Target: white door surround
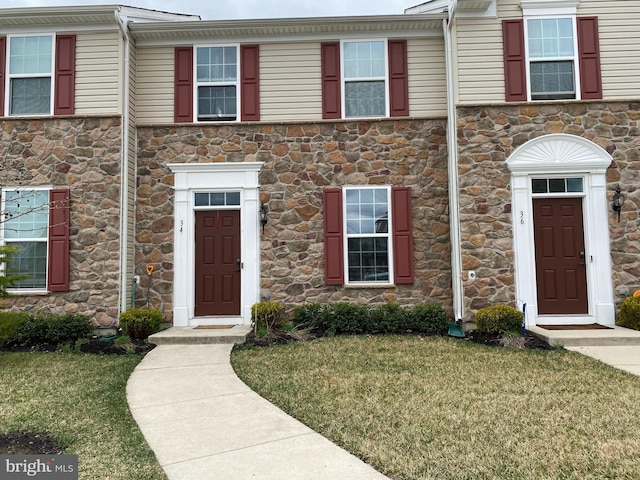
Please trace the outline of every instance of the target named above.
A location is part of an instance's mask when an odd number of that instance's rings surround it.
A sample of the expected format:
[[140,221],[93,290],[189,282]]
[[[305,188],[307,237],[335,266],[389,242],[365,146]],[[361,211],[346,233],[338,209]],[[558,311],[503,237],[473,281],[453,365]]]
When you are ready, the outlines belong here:
[[[174,184],[175,195],[174,204],[174,269],[173,292],[173,326],[221,325],[228,324],[251,324],[251,306],[259,301],[260,263],[259,214],[259,173],[262,167],[262,162],[229,162],[225,163],[204,163],[168,164],[175,177]],[[216,317],[195,317],[195,210],[194,194],[198,192],[229,192],[230,190],[240,192],[240,206],[235,208],[240,210],[241,264],[243,268],[241,279],[241,312],[239,317],[220,316]],[[220,207],[209,207],[215,209]]]
[[[539,324],[566,324],[597,323],[611,325],[615,323],[615,313],[609,233],[609,216],[606,189],[606,171],[612,160],[610,155],[595,143],[578,136],[563,134],[552,134],[538,137],[517,148],[510,156],[506,162],[511,173],[512,205],[516,298],[519,307],[526,302],[526,325],[531,326]],[[533,177],[542,178],[565,177],[579,177],[583,179],[583,192],[569,195],[583,198],[584,222],[589,310],[587,315],[539,315],[537,309],[537,295],[532,192],[531,181]]]

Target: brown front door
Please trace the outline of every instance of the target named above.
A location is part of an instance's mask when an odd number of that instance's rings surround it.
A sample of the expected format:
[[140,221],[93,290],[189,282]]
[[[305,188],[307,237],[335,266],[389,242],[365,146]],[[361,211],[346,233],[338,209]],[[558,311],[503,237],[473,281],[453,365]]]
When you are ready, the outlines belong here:
[[570,314],[588,314],[588,308],[582,202],[582,198],[538,198],[533,200],[534,220],[534,233],[537,285],[538,313],[543,315]]
[[215,211],[195,211],[195,316],[232,315],[240,315],[240,283],[241,275],[240,252],[240,212],[236,210],[219,210]]

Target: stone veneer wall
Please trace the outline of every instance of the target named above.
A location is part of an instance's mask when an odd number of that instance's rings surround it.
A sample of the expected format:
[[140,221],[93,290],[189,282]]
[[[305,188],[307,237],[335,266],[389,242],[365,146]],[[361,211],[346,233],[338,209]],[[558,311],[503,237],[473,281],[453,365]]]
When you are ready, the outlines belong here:
[[18,296],[8,300],[11,310],[33,311],[44,309],[60,313],[81,313],[90,316],[96,326],[110,326],[117,320],[118,308],[119,235],[120,203],[121,117],[66,117],[42,119],[5,119],[0,121],[0,157],[2,161],[0,172],[0,187],[35,186],[69,187],[71,192],[70,233],[70,291],[47,294]]
[[[559,104],[526,104],[460,107],[457,112],[459,161],[462,250],[467,315],[471,320],[475,310],[497,303],[515,303],[510,177],[505,161],[517,147],[536,137],[547,134],[562,133],[581,136],[599,145],[612,155],[613,161],[607,173],[608,197],[611,201],[616,184],[620,184],[626,200],[620,222],[612,211],[609,224],[616,304],[620,305],[631,289],[640,284],[640,231],[638,227],[638,211],[640,203],[640,102],[568,102]],[[466,271],[476,269],[477,279],[472,282],[466,279]]]
[[[451,311],[451,283],[445,119],[366,122],[327,122],[307,124],[241,124],[209,126],[140,127],[138,133],[138,169],[136,257],[136,273],[143,276],[145,265],[155,265],[151,302],[170,314],[173,271],[173,176],[165,164],[185,162],[265,162],[260,177],[260,197],[269,209],[269,222],[261,238],[261,288],[263,298],[284,302],[289,307],[306,302],[321,302],[347,300],[368,303],[398,302],[402,304],[413,304],[427,301],[439,303]],[[362,184],[412,186],[415,253],[415,284],[388,288],[348,288],[324,285],[322,192],[324,188]]]

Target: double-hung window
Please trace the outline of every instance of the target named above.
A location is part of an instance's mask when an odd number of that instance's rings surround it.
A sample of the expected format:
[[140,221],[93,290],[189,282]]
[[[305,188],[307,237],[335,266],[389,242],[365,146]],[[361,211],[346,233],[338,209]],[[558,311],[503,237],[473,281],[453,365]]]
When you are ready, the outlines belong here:
[[8,41],[8,90],[7,94],[9,115],[49,115],[52,110],[52,93],[53,51],[53,35],[33,35],[31,36],[9,36]]
[[384,286],[414,283],[413,262],[412,210],[411,187],[374,186],[348,186],[341,189],[327,189],[323,192],[324,214],[324,223],[325,283],[331,285],[368,286]]
[[575,18],[568,18],[550,18],[528,19],[526,23],[527,33],[528,63],[531,100],[577,99],[576,66],[576,59]]
[[3,207],[2,238],[5,244],[17,247],[17,252],[10,256],[6,268],[11,275],[17,275],[23,277],[16,285],[17,289],[38,290],[45,290],[47,286],[47,264],[48,242],[49,208],[49,190],[43,189],[28,189],[12,190],[6,189],[4,193],[2,203]]
[[239,98],[238,93],[239,76],[238,72],[239,58],[237,46],[213,46],[209,47],[196,47],[196,61],[197,121],[231,121],[237,119],[239,108]]
[[387,117],[387,88],[386,41],[376,41],[343,41],[343,57],[344,107],[345,117],[349,118],[358,117]]
[[578,0],[568,0],[560,2],[551,2],[544,0],[520,0],[523,13],[523,18],[506,19],[502,21],[504,57],[505,101],[518,101],[575,99],[580,100],[603,98],[603,90],[600,59],[598,23],[598,16],[585,17],[577,15]]
[[390,187],[344,188],[345,219],[346,225],[345,233],[347,260],[347,283],[365,282],[370,283],[389,283],[389,279],[393,277],[390,258],[392,245],[389,228],[390,216]]

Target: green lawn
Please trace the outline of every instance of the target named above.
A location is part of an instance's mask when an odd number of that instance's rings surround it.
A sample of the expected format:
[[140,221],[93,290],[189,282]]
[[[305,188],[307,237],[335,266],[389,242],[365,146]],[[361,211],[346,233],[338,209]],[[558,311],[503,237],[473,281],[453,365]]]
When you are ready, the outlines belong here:
[[85,354],[32,352],[26,353],[0,352],[0,433],[19,431],[46,432],[66,448],[64,453],[79,454],[79,478],[88,480],[105,479],[160,480],[166,478],[129,412],[125,395],[126,381],[142,357],[133,355],[119,356],[102,356]]
[[313,342],[235,351],[231,359],[236,372],[254,390],[309,426],[363,459],[393,479],[640,479],[640,379],[589,358],[565,350],[539,351],[493,348],[448,338],[405,336],[328,337]]

